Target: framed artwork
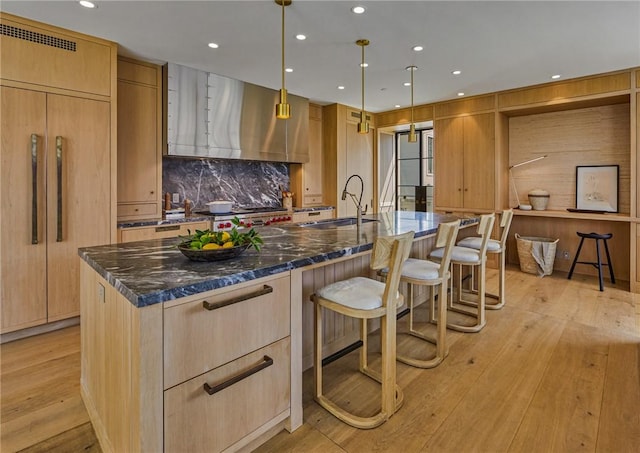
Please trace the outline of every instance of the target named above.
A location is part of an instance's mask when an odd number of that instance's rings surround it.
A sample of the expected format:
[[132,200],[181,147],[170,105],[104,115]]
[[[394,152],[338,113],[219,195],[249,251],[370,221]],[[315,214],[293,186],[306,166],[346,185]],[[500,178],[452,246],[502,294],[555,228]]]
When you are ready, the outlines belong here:
[[576,209],[589,211],[618,213],[618,189],[619,169],[619,165],[602,165],[598,166],[576,166]]

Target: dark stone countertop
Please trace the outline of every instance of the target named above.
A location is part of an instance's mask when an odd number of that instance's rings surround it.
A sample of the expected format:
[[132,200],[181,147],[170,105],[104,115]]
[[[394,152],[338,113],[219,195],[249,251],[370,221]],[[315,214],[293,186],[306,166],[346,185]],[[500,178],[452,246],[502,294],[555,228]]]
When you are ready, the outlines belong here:
[[[414,230],[417,237],[435,234],[440,223],[455,220],[458,216],[408,211],[397,211],[388,213],[363,216],[377,221],[363,224],[358,237],[355,225],[329,229],[313,229],[290,225],[278,227],[262,227],[256,228],[265,242],[260,253],[251,248],[237,258],[215,262],[195,262],[188,259],[176,248],[179,238],[171,238],[116,244],[78,249],[80,257],[137,307],[141,307],[200,293],[322,262],[370,250],[377,235],[395,235]],[[478,218],[464,218],[462,224],[466,225],[476,222]]]

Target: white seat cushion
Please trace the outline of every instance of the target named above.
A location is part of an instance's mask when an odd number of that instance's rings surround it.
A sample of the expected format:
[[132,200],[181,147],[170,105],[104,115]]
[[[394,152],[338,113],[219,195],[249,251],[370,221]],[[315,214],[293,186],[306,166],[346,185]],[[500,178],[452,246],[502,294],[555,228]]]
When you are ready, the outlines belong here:
[[336,282],[326,286],[316,291],[318,296],[347,307],[363,310],[370,310],[382,307],[382,298],[385,287],[385,283],[364,277],[354,277],[349,279]]
[[[480,262],[479,251],[474,249],[465,247],[455,246],[452,251],[451,258],[452,262],[460,263],[464,263],[475,264]],[[436,259],[442,259],[444,248],[436,248],[430,253],[429,257]]]
[[410,258],[404,262],[401,276],[418,280],[435,280],[439,278],[440,264],[432,261]]
[[[476,249],[480,249],[482,238],[480,237],[468,237],[463,239],[457,243],[458,246]],[[489,239],[487,246],[487,252],[498,252],[501,250],[501,246],[500,242],[494,239]]]

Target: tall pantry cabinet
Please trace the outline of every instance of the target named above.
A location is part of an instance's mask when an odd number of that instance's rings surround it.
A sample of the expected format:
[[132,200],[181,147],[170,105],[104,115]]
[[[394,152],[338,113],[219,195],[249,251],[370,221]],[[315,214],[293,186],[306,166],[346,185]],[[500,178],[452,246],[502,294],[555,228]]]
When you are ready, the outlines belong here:
[[115,116],[116,44],[6,14],[0,14],[1,31],[0,82],[0,127],[2,131],[0,179],[0,212],[3,220],[0,226],[1,334],[73,317],[79,315],[79,268],[78,247],[111,243],[115,237]]

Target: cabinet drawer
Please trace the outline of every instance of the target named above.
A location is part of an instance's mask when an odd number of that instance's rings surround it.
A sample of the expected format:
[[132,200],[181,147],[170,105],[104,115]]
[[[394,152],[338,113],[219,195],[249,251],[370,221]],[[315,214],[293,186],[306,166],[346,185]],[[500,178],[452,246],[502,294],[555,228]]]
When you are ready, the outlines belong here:
[[159,217],[160,213],[158,207],[158,203],[137,203],[135,204],[118,204],[117,211],[118,219],[121,220],[146,218]]
[[184,236],[188,235],[189,231],[202,230],[209,228],[211,224],[208,222],[194,222],[188,223],[173,224],[134,228],[125,228],[121,229],[119,242],[129,242],[152,239],[158,239],[171,237]]
[[304,203],[306,206],[315,205],[322,205],[323,201],[323,196],[321,195],[315,194],[317,195],[305,195],[304,198]]
[[312,211],[298,212],[293,215],[293,223],[306,222],[311,222],[321,220],[329,219],[333,218],[333,209],[326,209],[328,210]]
[[[206,372],[289,335],[290,323],[290,286],[288,274],[280,278],[234,290],[222,289],[211,292],[209,296],[203,297],[195,301],[167,308],[164,317],[164,384],[166,389]],[[214,306],[208,310],[205,305]]]
[[[219,452],[230,446],[280,414],[284,417],[288,416],[290,404],[290,376],[289,371],[290,349],[290,338],[286,338],[164,392],[165,452]],[[222,388],[211,395],[209,393]],[[217,343],[206,343],[210,346]],[[209,386],[209,392],[204,387]],[[231,385],[225,385],[236,381]]]

